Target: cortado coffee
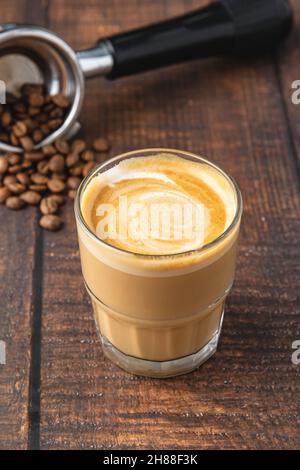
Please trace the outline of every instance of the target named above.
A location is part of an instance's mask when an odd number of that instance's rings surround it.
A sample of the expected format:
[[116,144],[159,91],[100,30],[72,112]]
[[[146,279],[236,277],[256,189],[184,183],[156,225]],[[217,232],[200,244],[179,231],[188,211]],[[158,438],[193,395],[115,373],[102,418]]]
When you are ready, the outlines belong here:
[[150,149],[125,154],[108,161],[96,168],[83,182],[77,194],[75,205],[82,268],[85,284],[92,301],[96,322],[105,354],[121,367],[129,372],[156,377],[167,377],[192,371],[209,358],[217,349],[224,313],[224,303],[233,283],[236,259],[236,249],[242,210],[241,195],[234,181],[219,168],[206,160],[188,153],[172,150]]

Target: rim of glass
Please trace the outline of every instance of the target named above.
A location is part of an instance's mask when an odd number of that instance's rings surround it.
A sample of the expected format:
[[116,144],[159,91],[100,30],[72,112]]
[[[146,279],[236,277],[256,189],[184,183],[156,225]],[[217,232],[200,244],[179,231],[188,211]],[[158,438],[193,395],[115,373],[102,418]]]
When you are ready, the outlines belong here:
[[[175,149],[165,148],[145,148],[124,153],[109,159],[98,165],[83,179],[78,189],[74,203],[75,218],[84,230],[93,240],[111,250],[118,253],[143,259],[167,259],[185,256],[206,251],[216,245],[228,236],[233,231],[241,217],[243,209],[243,202],[241,192],[234,178],[229,175],[218,165],[202,157],[190,152]],[[106,167],[111,168],[113,163],[117,163],[122,160],[132,157],[145,156],[145,154],[162,153],[171,153],[182,157],[186,159],[192,158],[192,159],[206,164],[215,169],[225,177],[232,184],[236,198],[236,212],[230,224],[224,232],[211,242],[199,248],[187,251],[180,252],[172,254],[143,254],[122,249],[114,246],[99,238],[89,227],[85,221],[81,209],[81,196],[84,190],[91,180],[98,172]]]

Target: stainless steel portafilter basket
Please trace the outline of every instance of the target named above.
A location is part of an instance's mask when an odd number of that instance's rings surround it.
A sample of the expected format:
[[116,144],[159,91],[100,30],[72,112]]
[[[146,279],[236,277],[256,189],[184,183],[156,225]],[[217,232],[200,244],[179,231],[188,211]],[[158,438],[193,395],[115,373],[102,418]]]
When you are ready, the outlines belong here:
[[[241,55],[266,52],[278,46],[290,31],[292,23],[292,12],[287,0],[219,0],[204,8],[174,19],[100,40],[94,47],[77,53],[61,38],[49,30],[36,26],[29,25],[7,24],[0,26],[0,79],[4,81],[8,91],[16,92],[23,83],[44,83],[49,94],[62,93],[70,98],[71,106],[62,125],[35,147],[38,148],[76,130],[78,117],[83,103],[86,78],[94,76],[105,76],[112,79],[164,66],[199,58],[222,55]],[[0,141],[0,149],[13,152],[19,152],[23,150]]]

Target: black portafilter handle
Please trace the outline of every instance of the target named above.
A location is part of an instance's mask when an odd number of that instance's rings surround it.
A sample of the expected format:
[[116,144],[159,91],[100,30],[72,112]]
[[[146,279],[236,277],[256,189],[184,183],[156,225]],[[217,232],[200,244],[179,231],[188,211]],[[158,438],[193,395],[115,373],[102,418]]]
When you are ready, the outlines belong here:
[[239,55],[264,53],[277,47],[291,30],[293,15],[288,0],[219,0],[201,9],[183,16],[107,38],[114,60],[114,66],[108,77],[115,78],[199,58],[234,54]]

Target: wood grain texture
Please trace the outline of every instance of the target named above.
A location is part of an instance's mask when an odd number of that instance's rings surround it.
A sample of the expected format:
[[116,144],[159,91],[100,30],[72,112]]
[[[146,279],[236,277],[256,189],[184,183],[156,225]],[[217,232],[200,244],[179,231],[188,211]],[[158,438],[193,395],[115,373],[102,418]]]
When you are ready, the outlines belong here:
[[[83,132],[88,140],[100,135],[107,136],[112,144],[108,157],[127,150],[153,146],[163,146],[189,150],[215,160],[237,179],[244,195],[245,208],[236,283],[228,301],[219,352],[195,373],[163,381],[131,376],[104,359],[93,322],[91,306],[82,281],[72,204],[64,206],[66,226],[60,233],[44,233],[42,260],[43,272],[41,350],[40,405],[38,391],[35,390],[41,421],[35,432],[35,443],[44,449],[295,449],[300,447],[299,423],[300,368],[291,364],[292,342],[300,337],[300,241],[300,207],[298,158],[299,150],[300,122],[290,104],[286,88],[296,72],[299,34],[295,34],[276,58],[270,56],[242,61],[211,60],[182,65],[112,82],[97,78],[88,82],[85,104],[82,115]],[[28,430],[27,412],[30,356],[30,330],[32,295],[32,266],[36,235],[30,210],[15,215],[2,210],[0,214],[8,220],[1,234],[1,254],[12,248],[16,258],[7,256],[0,264],[3,294],[0,298],[5,336],[9,342],[19,342],[12,363],[0,369],[0,447],[25,447]],[[88,47],[99,37],[183,13],[208,2],[200,0],[109,0],[85,0],[83,9],[81,0],[52,0],[45,3],[37,21],[44,22],[76,48]],[[17,312],[21,305],[27,312],[21,320]],[[12,12],[11,3],[5,1],[6,12]],[[23,245],[17,245],[21,233]],[[7,286],[12,286],[9,296]]]
[[[36,301],[39,294],[38,289],[39,281],[38,276],[40,259],[34,254],[39,252],[38,244],[40,243],[37,228],[37,214],[35,209],[31,208],[19,212],[9,211],[4,207],[0,205],[0,336],[0,340],[6,341],[6,365],[0,365],[0,449],[27,449],[29,440],[31,415],[34,411],[32,407],[30,390],[31,384],[32,347]],[[43,2],[36,2],[21,0],[1,0],[1,22],[31,22],[39,21],[41,25],[44,21],[44,13]]]
[[[291,344],[299,333],[299,243],[297,235],[300,228],[299,214],[300,204],[296,166],[273,58],[265,57],[254,61],[228,62],[222,60],[188,64],[113,82],[96,79],[88,83],[86,103],[82,118],[87,137],[107,134],[112,144],[110,155],[131,149],[150,146],[167,146],[186,149],[209,156],[220,164],[238,179],[245,198],[245,212],[236,285],[229,299],[219,353],[198,371],[185,377],[162,381],[133,377],[123,372],[104,359],[96,334],[89,301],[82,284],[73,216],[70,208],[66,209],[66,230],[58,235],[46,234],[45,253],[41,403],[41,448],[115,448],[119,449],[158,448],[244,448],[297,448],[300,443],[298,431],[299,411],[296,397],[299,393],[299,369],[291,364]],[[89,45],[100,35],[108,34],[181,13],[204,3],[200,1],[145,1],[111,2],[88,0],[82,12],[77,1],[51,2],[49,17],[51,26],[75,47]]]
[[290,128],[292,143],[294,147],[294,153],[298,163],[298,173],[300,176],[300,127],[299,123],[300,115],[300,105],[293,104],[292,99],[292,93],[295,91],[292,88],[293,81],[300,81],[300,70],[299,66],[300,56],[300,27],[300,3],[296,0],[290,0],[295,16],[295,22],[296,26],[286,45],[281,50],[277,57],[276,65],[278,73],[279,84],[283,98],[284,96],[285,110],[288,124]]

